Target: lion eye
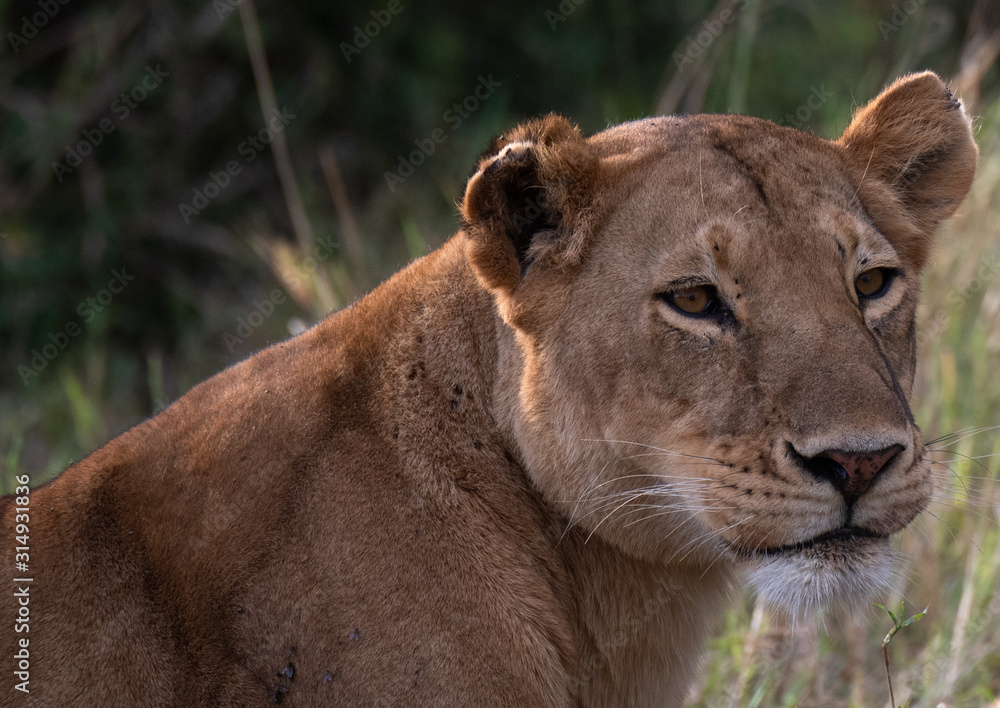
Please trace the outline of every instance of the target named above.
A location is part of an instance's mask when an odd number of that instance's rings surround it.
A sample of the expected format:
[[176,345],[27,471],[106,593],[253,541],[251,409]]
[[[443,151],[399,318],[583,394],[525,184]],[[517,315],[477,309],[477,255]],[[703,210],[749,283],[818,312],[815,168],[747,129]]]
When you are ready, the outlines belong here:
[[681,312],[690,315],[705,315],[711,313],[716,304],[716,297],[714,288],[706,285],[699,285],[667,293],[664,296],[668,303]]
[[891,281],[893,273],[890,269],[882,268],[873,268],[862,273],[856,278],[855,283],[856,290],[859,296],[863,298],[874,298],[883,295]]

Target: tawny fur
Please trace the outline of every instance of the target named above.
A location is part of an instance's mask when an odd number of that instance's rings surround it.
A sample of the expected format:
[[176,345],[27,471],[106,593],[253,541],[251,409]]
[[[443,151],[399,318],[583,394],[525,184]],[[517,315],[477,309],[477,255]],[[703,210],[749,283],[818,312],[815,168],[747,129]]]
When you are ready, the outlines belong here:
[[[31,694],[15,694],[10,676],[0,687],[4,705],[253,706],[280,700],[288,706],[680,706],[696,669],[702,644],[740,571],[746,568],[762,593],[795,611],[815,607],[844,592],[858,599],[889,581],[892,554],[886,538],[906,526],[927,504],[933,483],[907,400],[914,376],[914,322],[919,276],[934,228],[962,201],[975,171],[976,152],[967,115],[937,76],[904,77],[861,111],[837,143],[740,115],[657,118],[619,126],[588,139],[555,115],[517,128],[484,153],[462,201],[462,230],[441,249],[411,265],[357,304],[215,376],[31,494]],[[773,553],[845,525],[848,511],[834,487],[789,459],[789,445],[807,456],[832,448],[874,450],[896,443],[906,447],[850,510],[850,523],[876,537]],[[729,322],[691,319],[668,307],[659,294],[690,280],[712,283],[733,312]],[[861,306],[852,285],[858,272],[876,266],[897,268],[899,277],[885,297]],[[6,538],[13,537],[13,502],[0,501]],[[5,631],[0,652],[10,658],[17,636]],[[0,604],[5,619],[16,613],[9,590]],[[13,569],[13,543],[7,542],[5,569]]]

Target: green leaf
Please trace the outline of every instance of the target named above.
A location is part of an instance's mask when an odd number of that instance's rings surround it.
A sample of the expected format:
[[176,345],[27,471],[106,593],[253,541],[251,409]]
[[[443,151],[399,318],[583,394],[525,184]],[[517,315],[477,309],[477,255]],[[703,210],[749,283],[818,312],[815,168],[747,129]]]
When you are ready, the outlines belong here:
[[920,612],[915,614],[909,618],[899,625],[900,628],[905,627],[911,624],[920,620],[928,613],[929,606]]
[[893,622],[894,626],[898,626],[898,621],[895,614],[893,612],[883,605],[875,603],[873,603],[874,606],[879,608],[885,611],[889,615]]

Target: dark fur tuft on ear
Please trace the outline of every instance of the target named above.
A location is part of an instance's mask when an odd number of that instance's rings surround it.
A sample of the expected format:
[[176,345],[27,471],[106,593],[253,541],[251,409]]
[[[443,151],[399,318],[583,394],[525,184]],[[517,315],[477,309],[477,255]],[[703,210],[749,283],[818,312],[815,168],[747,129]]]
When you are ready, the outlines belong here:
[[507,294],[512,294],[529,265],[559,261],[567,265],[579,260],[584,247],[589,216],[589,198],[599,162],[577,127],[561,116],[550,115],[544,118],[526,123],[495,139],[478,161],[477,169],[470,179],[460,207],[463,228],[468,238],[467,255],[479,278],[488,289]]
[[905,258],[918,267],[924,264],[928,255],[931,237],[939,223],[953,214],[969,190],[975,173],[978,151],[972,136],[971,122],[962,104],[938,76],[930,71],[899,78],[875,99],[858,111],[838,142],[846,152],[859,177],[858,196],[879,227],[890,239]]

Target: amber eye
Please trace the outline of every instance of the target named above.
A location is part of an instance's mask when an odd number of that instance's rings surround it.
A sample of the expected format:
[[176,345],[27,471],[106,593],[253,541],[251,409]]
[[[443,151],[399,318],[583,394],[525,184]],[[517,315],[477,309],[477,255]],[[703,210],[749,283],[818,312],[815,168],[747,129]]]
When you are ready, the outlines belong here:
[[882,268],[873,268],[862,273],[855,279],[855,286],[859,297],[868,298],[878,297],[885,293],[893,274],[890,269]]
[[711,286],[699,285],[667,293],[663,296],[671,305],[685,314],[694,315],[703,315],[711,313],[716,303],[715,290]]

